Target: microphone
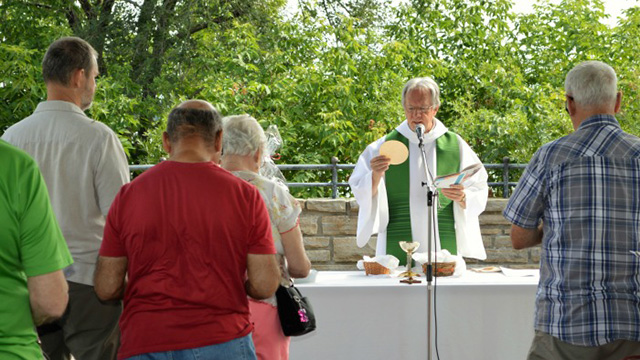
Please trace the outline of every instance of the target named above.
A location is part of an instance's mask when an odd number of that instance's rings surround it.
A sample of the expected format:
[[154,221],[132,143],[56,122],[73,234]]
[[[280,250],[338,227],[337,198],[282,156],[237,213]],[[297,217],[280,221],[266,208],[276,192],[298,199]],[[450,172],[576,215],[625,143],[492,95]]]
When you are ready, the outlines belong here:
[[415,131],[419,141],[421,141],[423,140],[423,136],[425,128],[423,124],[418,124],[415,129]]

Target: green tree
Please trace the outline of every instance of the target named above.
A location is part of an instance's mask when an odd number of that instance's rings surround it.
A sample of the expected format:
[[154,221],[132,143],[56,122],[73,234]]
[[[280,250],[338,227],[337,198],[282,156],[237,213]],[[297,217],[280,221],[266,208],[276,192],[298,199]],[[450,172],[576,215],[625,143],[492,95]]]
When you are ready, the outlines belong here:
[[[354,163],[365,146],[388,132],[404,119],[399,93],[407,80],[416,76],[431,76],[440,84],[443,102],[437,117],[468,141],[485,163],[500,163],[505,156],[524,164],[541,144],[573,131],[565,113],[563,83],[566,72],[577,63],[591,58],[606,61],[617,70],[624,98],[619,120],[625,130],[640,135],[637,52],[640,48],[640,9],[630,7],[615,27],[600,23],[606,17],[601,0],[537,1],[534,14],[513,14],[510,0],[409,0],[392,7],[391,0],[299,0],[296,14],[283,14],[285,0],[250,1],[238,0],[55,0],[0,1],[0,131],[30,114],[45,95],[39,65],[48,43],[61,36],[73,34],[89,40],[99,52],[101,73],[95,103],[88,114],[110,126],[119,134],[132,163],[156,163],[163,155],[160,138],[170,109],[184,99],[198,97],[212,102],[223,114],[249,113],[264,125],[277,124],[284,139],[280,163],[297,164],[328,164],[333,156],[341,163]],[[325,182],[330,180],[330,173],[288,172],[290,182]],[[296,196],[329,196],[329,189],[294,189]],[[338,181],[346,181],[350,173],[342,172]],[[491,173],[493,181],[501,179],[501,172]]]

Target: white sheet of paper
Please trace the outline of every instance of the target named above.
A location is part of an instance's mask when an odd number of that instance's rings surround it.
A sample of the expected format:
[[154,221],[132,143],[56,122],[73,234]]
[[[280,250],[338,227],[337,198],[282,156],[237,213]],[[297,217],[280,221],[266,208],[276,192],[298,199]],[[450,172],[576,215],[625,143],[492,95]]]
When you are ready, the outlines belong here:
[[482,168],[482,164],[477,163],[467,167],[458,173],[440,176],[436,177],[434,181],[434,185],[439,188],[447,188],[455,184],[461,184],[467,179],[474,175]]
[[523,277],[536,276],[539,272],[539,270],[535,269],[512,269],[504,267],[500,267],[501,270],[504,275],[508,277]]

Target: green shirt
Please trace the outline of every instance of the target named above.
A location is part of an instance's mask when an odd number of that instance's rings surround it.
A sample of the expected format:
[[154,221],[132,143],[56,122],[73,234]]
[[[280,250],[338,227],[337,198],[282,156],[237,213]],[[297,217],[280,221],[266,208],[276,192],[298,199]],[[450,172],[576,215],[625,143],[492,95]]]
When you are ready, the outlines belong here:
[[0,225],[0,292],[0,359],[34,359],[43,358],[38,344],[31,313],[27,283],[27,277],[41,275],[53,272],[70,265],[73,261],[61,232],[50,204],[47,189],[35,161],[22,151],[0,140]]

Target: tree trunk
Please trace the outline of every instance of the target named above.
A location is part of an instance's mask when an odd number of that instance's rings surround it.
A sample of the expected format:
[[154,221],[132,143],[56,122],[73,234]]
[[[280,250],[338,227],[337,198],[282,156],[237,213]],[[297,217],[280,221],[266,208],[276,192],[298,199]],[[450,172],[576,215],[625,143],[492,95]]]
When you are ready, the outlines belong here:
[[112,17],[112,11],[116,0],[104,0],[93,5],[87,0],[80,0],[80,9],[86,19],[84,22],[81,18],[82,15],[75,13],[79,10],[74,6],[70,6],[65,12],[68,23],[74,34],[90,43],[98,53],[98,64],[100,73],[104,74],[109,73],[103,57],[106,38]]

